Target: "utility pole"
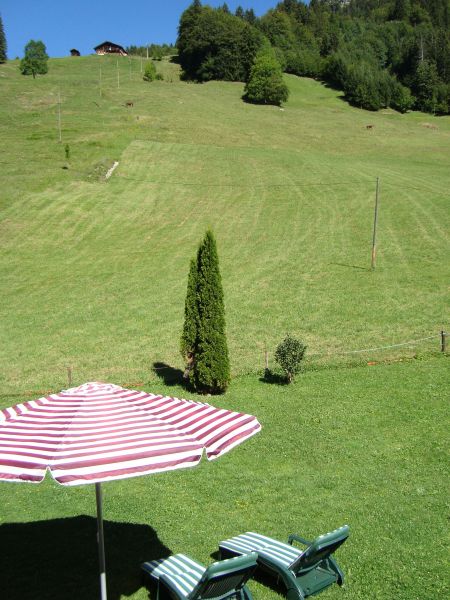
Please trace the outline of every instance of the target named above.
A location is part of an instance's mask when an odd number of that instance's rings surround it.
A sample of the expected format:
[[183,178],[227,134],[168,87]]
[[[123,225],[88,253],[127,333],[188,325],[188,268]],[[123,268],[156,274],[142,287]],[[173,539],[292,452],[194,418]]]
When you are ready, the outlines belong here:
[[378,215],[379,193],[379,177],[377,177],[376,182],[376,190],[375,209],[374,213],[373,236],[372,246],[371,261],[371,266],[372,270],[375,270],[376,262],[376,243],[377,227]]
[[58,95],[58,123],[59,139],[60,144],[62,141],[61,120],[61,95],[60,90],[59,88]]

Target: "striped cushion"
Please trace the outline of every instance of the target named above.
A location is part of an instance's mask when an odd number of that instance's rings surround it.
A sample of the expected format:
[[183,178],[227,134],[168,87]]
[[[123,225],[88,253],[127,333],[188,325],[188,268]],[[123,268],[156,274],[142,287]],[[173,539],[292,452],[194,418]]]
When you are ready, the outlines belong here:
[[255,550],[262,559],[266,558],[282,567],[287,568],[297,560],[301,556],[303,552],[293,546],[253,532],[247,532],[219,543],[219,547],[238,555],[246,554]]
[[169,579],[182,596],[187,596],[192,592],[199,582],[206,569],[203,565],[182,554],[178,554],[165,558],[143,563],[142,568],[146,573],[157,581],[163,575]]

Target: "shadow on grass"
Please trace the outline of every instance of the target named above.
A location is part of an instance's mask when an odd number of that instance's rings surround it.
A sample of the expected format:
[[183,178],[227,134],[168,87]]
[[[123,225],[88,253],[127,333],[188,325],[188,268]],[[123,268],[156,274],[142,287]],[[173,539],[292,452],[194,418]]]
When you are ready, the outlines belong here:
[[332,262],[334,263],[329,263],[332,265],[355,269],[360,270],[367,271],[367,272],[371,271],[371,268],[367,267],[360,266],[356,265],[349,265],[351,264]]
[[[285,593],[285,589],[282,583],[277,583],[277,578],[270,574],[265,571],[258,566],[251,579],[255,579],[259,583],[270,589],[279,595]],[[219,550],[213,552],[210,556],[214,561],[218,561],[222,560]]]
[[153,365],[153,370],[158,377],[163,381],[165,385],[170,386],[181,386],[187,389],[187,380],[183,376],[183,371],[161,362],[154,362]]
[[275,384],[285,386],[283,385],[288,385],[288,381],[286,377],[269,369],[265,369],[264,374],[259,380],[264,383],[271,384]]
[[[100,597],[97,536],[97,523],[95,518],[87,516],[21,523],[5,523],[0,526],[0,571],[2,598],[10,600],[62,600],[92,600]],[[143,561],[169,556],[172,552],[158,540],[157,534],[150,526],[122,522],[104,521],[107,588],[109,600],[117,600],[131,595],[143,586],[140,565]]]

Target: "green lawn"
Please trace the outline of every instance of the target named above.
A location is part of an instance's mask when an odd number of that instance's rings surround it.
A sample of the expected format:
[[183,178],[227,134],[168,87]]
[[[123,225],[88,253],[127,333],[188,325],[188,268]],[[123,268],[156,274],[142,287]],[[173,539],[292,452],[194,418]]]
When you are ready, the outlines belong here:
[[[0,66],[0,169],[0,408],[67,386],[67,366],[72,366],[74,384],[97,380],[184,396],[182,389],[164,384],[183,367],[178,351],[189,263],[207,227],[212,226],[217,239],[225,296],[228,343],[234,378],[228,393],[213,403],[257,414],[264,432],[220,460],[194,469],[105,485],[108,557],[113,600],[121,597],[146,598],[135,569],[139,561],[165,551],[184,551],[207,563],[219,540],[251,528],[282,538],[293,530],[308,537],[348,522],[353,536],[338,553],[349,582],[344,590],[327,591],[329,598],[445,598],[444,532],[447,372],[447,356],[438,354],[440,329],[450,330],[448,315],[450,147],[450,118],[414,113],[402,115],[389,110],[371,113],[348,106],[338,93],[315,81],[287,76],[292,95],[284,109],[242,103],[243,84],[213,82],[199,86],[178,81],[178,66],[163,61],[158,67],[167,79],[149,84],[141,80],[141,60],[120,59],[118,88],[116,59],[90,57],[51,60],[49,74],[34,80],[20,75],[17,60]],[[60,586],[66,585],[65,597],[94,598],[96,560],[93,488],[61,489],[49,481],[39,486],[1,485],[0,542],[9,558],[1,577],[9,600],[59,597]],[[273,350],[288,331],[307,343],[306,371],[292,387],[260,382],[266,347],[273,367]],[[377,270],[369,270],[376,177],[381,183]],[[275,592],[252,582],[254,595],[269,600]],[[120,164],[108,182],[102,177],[115,160]],[[390,349],[351,354],[345,352],[391,345]],[[56,571],[42,578],[43,565],[57,564]],[[61,144],[58,129],[58,96],[61,100]],[[17,570],[31,556],[33,569]],[[399,347],[399,343],[431,337],[418,343]],[[70,161],[65,158],[65,143],[70,145]]]
[[[215,404],[256,414],[263,426],[262,432],[217,461],[191,469],[103,484],[107,566],[110,576],[110,598],[146,599],[137,568],[139,562],[169,552],[184,552],[208,564],[221,539],[252,529],[284,540],[291,531],[311,537],[348,522],[352,535],[336,556],[347,578],[345,588],[330,589],[323,597],[339,599],[431,599],[448,597],[449,588],[446,576],[446,524],[448,439],[445,356],[422,361],[305,373],[291,386],[268,385],[251,376],[240,377],[226,396],[213,399]],[[74,598],[89,600],[96,597],[95,487],[64,488],[48,480],[40,485],[1,484],[0,550],[2,557],[0,572],[3,591],[8,600]],[[259,583],[250,582],[255,598],[274,600],[277,593]],[[159,383],[157,390],[179,396],[184,390]]]

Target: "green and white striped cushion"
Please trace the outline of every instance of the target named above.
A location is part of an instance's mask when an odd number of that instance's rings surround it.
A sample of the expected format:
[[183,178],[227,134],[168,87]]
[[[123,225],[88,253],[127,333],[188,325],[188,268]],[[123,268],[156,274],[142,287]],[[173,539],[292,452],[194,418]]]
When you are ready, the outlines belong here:
[[168,578],[177,589],[182,596],[187,596],[192,592],[199,582],[206,569],[203,565],[182,554],[177,554],[164,559],[160,559],[143,563],[142,568],[149,576],[157,580],[163,575]]
[[257,552],[262,559],[267,558],[283,567],[287,568],[299,558],[303,552],[293,546],[253,532],[247,532],[224,541],[220,542],[219,547],[239,555],[246,554],[253,551]]

